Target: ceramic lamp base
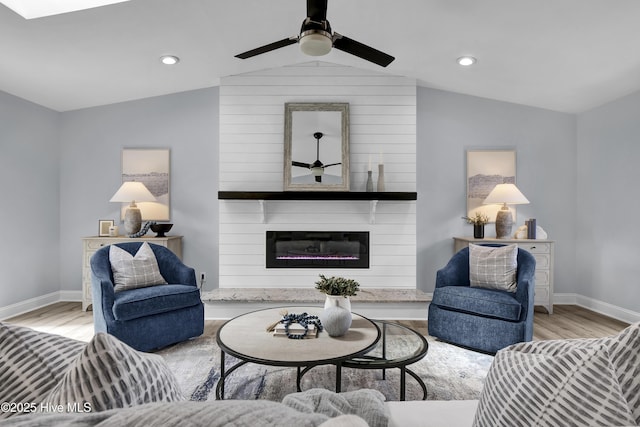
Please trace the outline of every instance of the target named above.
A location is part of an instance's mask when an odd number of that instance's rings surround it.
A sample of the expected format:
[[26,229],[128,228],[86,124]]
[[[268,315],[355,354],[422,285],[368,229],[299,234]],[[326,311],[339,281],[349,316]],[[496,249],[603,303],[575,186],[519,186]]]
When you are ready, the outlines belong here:
[[512,230],[513,221],[511,211],[503,208],[504,209],[499,210],[496,217],[496,224],[495,222],[496,230],[496,237],[499,239],[506,239],[510,238]]
[[142,224],[141,212],[139,208],[128,207],[125,213],[124,224],[124,228],[127,235],[133,234],[139,232],[141,228]]

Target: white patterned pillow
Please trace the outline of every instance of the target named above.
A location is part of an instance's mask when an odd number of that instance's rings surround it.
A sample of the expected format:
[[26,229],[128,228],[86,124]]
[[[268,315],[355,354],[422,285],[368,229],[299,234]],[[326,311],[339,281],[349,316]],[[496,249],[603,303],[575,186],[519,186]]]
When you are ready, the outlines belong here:
[[497,353],[487,376],[474,421],[474,427],[492,426],[535,426],[582,425],[633,425],[634,420],[610,361],[607,345],[601,344],[596,346],[577,347],[563,354],[551,355],[514,351],[508,348]]
[[502,290],[511,292],[515,292],[517,287],[516,277],[517,267],[517,258],[518,248],[516,244],[496,247],[469,244],[469,274],[471,287],[477,287]]
[[[84,348],[85,343],[57,335],[40,332],[27,328],[4,323],[0,323],[0,384],[2,395],[1,402],[30,403],[39,405],[64,374],[69,365]],[[0,411],[0,419],[19,414],[7,411]]]
[[109,257],[114,278],[115,287],[114,292],[168,283],[161,275],[155,254],[146,241],[140,247],[134,256],[125,250],[115,245],[110,245]]
[[152,402],[169,402],[185,400],[176,379],[161,356],[137,351],[110,335],[98,332],[71,366],[58,384],[44,400],[51,405],[74,405],[83,409],[88,402],[92,412],[101,411],[117,408],[129,407]]
[[618,382],[621,386],[623,395],[635,419],[635,424],[640,424],[640,323],[635,323],[614,336],[595,339],[552,340],[518,343],[504,350],[541,354],[553,356],[565,353],[577,348],[589,348],[601,345],[607,345],[611,364],[614,368]]

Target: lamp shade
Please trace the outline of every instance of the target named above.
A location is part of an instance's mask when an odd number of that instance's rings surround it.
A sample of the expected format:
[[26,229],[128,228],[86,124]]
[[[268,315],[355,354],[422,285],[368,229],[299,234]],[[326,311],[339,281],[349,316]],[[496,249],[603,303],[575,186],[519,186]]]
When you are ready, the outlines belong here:
[[136,202],[150,202],[157,201],[156,197],[152,194],[142,182],[132,181],[128,181],[123,183],[116,193],[113,196],[110,200],[110,202],[125,202],[129,203]]
[[509,183],[507,184],[497,184],[494,188],[483,202],[483,204],[526,204],[530,203],[529,201],[515,185]]

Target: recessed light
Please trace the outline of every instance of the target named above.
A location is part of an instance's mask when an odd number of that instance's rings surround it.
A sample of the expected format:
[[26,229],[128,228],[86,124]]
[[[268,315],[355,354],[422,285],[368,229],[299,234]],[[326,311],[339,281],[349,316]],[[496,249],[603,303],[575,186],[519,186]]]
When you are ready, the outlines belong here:
[[476,60],[477,59],[471,56],[462,56],[457,59],[457,63],[462,66],[466,66],[465,67],[475,64]]
[[165,55],[160,58],[160,59],[163,64],[168,65],[174,65],[178,63],[180,59],[176,56],[170,55]]

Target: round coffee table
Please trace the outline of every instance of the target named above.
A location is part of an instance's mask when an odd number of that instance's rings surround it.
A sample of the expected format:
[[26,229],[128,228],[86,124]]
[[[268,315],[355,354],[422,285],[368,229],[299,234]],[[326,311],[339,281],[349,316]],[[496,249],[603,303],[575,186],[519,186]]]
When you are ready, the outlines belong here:
[[367,354],[355,357],[343,363],[343,367],[362,369],[382,369],[382,379],[386,379],[386,368],[400,368],[400,400],[405,401],[406,374],[412,376],[419,384],[423,392],[423,400],[427,400],[427,389],[423,380],[406,366],[421,360],[426,354],[428,350],[428,342],[422,334],[406,326],[393,322],[376,320],[375,322],[382,331],[382,340]]
[[[216,387],[216,399],[224,399],[224,381],[234,370],[247,363],[254,363],[273,366],[297,367],[297,390],[300,391],[300,373],[302,367],[308,368],[320,365],[332,364],[336,366],[336,392],[341,392],[341,370],[346,361],[369,352],[376,346],[381,336],[381,330],[375,322],[354,313],[352,325],[348,332],[342,337],[331,337],[325,332],[318,333],[317,338],[292,339],[282,336],[276,336],[266,331],[266,327],[281,318],[283,309],[291,313],[299,314],[305,312],[311,315],[319,315],[324,309],[320,307],[299,307],[295,306],[254,311],[234,318],[224,323],[217,332],[216,340],[221,350],[220,379]],[[225,354],[233,356],[241,361],[225,370]]]

